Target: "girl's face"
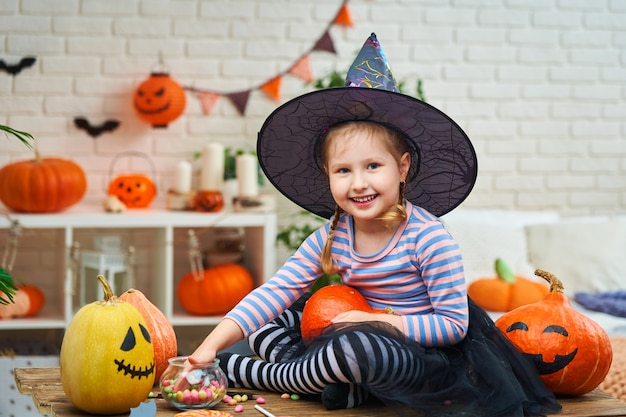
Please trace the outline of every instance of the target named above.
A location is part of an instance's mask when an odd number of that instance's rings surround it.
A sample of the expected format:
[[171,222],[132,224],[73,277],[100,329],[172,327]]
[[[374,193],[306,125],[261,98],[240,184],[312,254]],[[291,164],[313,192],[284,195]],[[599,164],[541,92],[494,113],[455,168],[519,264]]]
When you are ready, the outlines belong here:
[[401,181],[405,181],[410,164],[410,154],[395,155],[392,151],[388,140],[374,136],[369,130],[355,129],[348,135],[341,135],[330,138],[326,148],[326,167],[332,195],[337,205],[347,212],[353,215],[356,221],[377,219],[390,210],[399,201],[399,186]]

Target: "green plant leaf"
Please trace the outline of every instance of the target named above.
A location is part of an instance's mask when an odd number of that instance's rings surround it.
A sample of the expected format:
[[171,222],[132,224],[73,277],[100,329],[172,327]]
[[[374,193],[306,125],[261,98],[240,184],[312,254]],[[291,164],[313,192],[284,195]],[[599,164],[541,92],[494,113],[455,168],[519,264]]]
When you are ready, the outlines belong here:
[[34,137],[29,133],[22,131],[17,130],[5,125],[0,125],[0,130],[6,133],[6,134],[10,134],[16,137],[26,146],[32,150],[32,145],[29,141],[34,140]]
[[10,274],[4,269],[0,267],[0,293],[4,294],[8,299],[8,300],[0,296],[0,305],[5,304],[9,304],[13,302],[13,296],[18,289],[15,284]]

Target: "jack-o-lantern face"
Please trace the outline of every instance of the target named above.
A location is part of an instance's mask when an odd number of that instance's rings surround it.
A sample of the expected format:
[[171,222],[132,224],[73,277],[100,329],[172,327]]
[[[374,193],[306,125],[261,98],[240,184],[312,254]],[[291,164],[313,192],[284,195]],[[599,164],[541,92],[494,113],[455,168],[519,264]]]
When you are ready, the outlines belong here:
[[218,191],[214,191],[210,190],[208,191],[199,191],[196,195],[194,200],[194,204],[196,211],[207,212],[218,212],[223,208],[224,204],[223,195]]
[[166,73],[153,73],[150,77],[140,84],[137,88],[134,95],[134,107],[139,117],[149,123],[154,127],[164,128],[171,122],[180,116],[184,110],[186,103],[186,98],[184,89]]
[[522,306],[504,314],[495,321],[496,326],[517,349],[534,363],[542,380],[549,389],[556,394],[581,395],[591,391],[601,383],[607,374],[612,361],[611,343],[606,333],[599,324],[574,309],[563,292],[563,285],[557,277],[543,270],[538,270],[534,273],[550,282],[550,292],[540,301]]
[[[566,328],[560,325],[553,324],[549,325],[542,329],[540,326],[536,326],[532,329],[524,322],[519,321],[511,324],[505,331],[510,340],[514,340],[518,343],[523,343],[522,340],[525,339],[524,345],[533,350],[527,350],[523,352],[536,366],[540,375],[548,375],[560,371],[569,365],[575,358],[578,352],[578,347],[573,346],[570,336]],[[543,343],[528,342],[540,340]],[[542,350],[537,350],[541,347]]]
[[[146,362],[146,358],[151,356],[145,354],[145,345],[152,349],[151,338],[147,328],[138,322],[138,328],[129,327],[120,347],[120,353],[119,357],[114,359],[118,374],[125,377],[136,378],[141,379],[143,376],[147,378],[154,373],[155,367],[154,361],[150,362]],[[140,351],[139,355],[133,355],[135,348]],[[134,334],[139,330],[138,335]],[[133,360],[130,360],[132,354]]]
[[154,349],[145,319],[136,307],[120,300],[113,294],[109,284],[103,276],[97,276],[104,289],[104,299],[85,305],[78,310],[68,325],[64,335],[60,353],[60,365],[61,381],[65,395],[77,408],[91,414],[128,414],[130,409],[136,407],[146,399],[155,382],[156,363]]
[[157,192],[156,187],[152,180],[147,176],[140,174],[133,174],[131,175],[122,175],[115,178],[109,185],[108,194],[116,196],[127,208],[144,208],[149,206],[155,197]]

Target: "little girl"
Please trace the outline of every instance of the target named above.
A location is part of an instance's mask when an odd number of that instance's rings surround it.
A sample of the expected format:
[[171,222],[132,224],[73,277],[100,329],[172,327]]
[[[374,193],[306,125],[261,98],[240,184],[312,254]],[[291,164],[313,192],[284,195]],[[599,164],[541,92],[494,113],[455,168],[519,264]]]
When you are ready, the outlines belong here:
[[[541,415],[561,409],[532,366],[502,335],[486,314],[467,298],[462,259],[459,248],[437,217],[455,208],[469,193],[476,179],[476,156],[468,138],[452,120],[436,109],[412,97],[399,94],[377,40],[372,33],[347,75],[347,87],[308,93],[278,108],[266,121],[260,133],[257,149],[261,165],[271,182],[291,200],[318,215],[330,218],[330,222],[311,234],[272,278],[246,296],[205,339],[189,359],[192,364],[219,359],[229,378],[229,385],[281,392],[318,395],[328,409],[356,407],[373,395],[383,402],[411,407],[428,415],[501,416]],[[311,285],[324,273],[338,273],[343,284],[356,288],[374,309],[393,308],[394,315],[351,311],[338,315],[327,329],[308,347],[303,344],[299,329],[301,313]],[[218,352],[246,337],[259,359]]]

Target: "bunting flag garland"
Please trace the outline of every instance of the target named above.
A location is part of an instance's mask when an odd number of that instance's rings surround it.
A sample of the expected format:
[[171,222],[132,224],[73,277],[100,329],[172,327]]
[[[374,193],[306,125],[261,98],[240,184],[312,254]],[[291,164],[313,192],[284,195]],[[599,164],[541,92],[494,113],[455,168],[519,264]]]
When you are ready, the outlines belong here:
[[310,60],[309,55],[305,55],[297,61],[288,71],[289,74],[293,75],[302,79],[308,83],[312,82],[314,79],[310,67]]
[[342,0],[342,4],[338,12],[311,49],[298,58],[293,65],[285,71],[278,74],[257,86],[243,91],[229,92],[228,93],[193,87],[184,87],[185,90],[196,93],[201,103],[203,114],[209,116],[220,97],[224,96],[234,105],[240,115],[244,115],[251,92],[257,90],[261,90],[270,98],[276,101],[281,101],[281,87],[282,79],[285,74],[289,74],[297,77],[308,83],[312,82],[314,78],[311,71],[310,62],[310,54],[315,51],[329,52],[335,54],[336,52],[334,43],[329,33],[331,25],[338,25],[350,27],[354,24],[347,4],[349,0]]
[[198,93],[199,98],[201,102],[203,113],[205,115],[210,115],[217,102],[222,95],[203,91]]

